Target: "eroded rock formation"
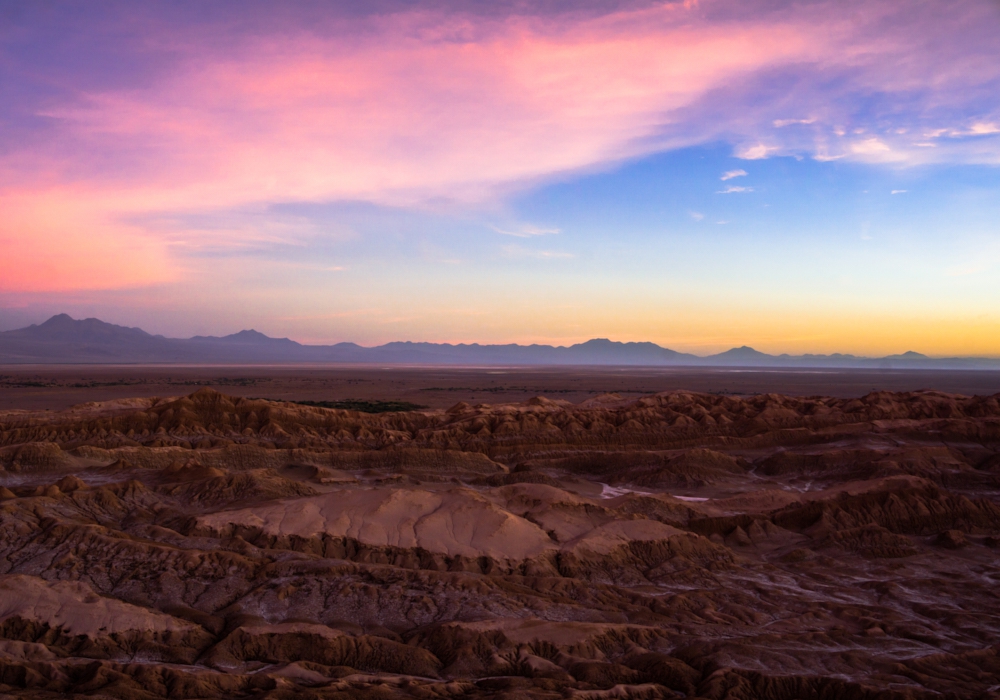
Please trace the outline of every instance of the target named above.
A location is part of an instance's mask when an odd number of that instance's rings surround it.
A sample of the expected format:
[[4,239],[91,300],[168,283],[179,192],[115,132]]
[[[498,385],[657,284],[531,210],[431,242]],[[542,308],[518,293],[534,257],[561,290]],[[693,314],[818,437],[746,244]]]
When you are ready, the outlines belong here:
[[517,405],[456,405],[450,409],[374,415],[230,397],[206,389],[186,397],[85,404],[63,412],[5,412],[0,417],[0,689],[11,696],[147,698],[430,697],[649,698],[982,698],[1000,689],[1000,500],[1000,397],[970,398],[933,392],[877,393],[851,400],[770,395],[742,398],[674,392],[633,400],[607,395],[576,405],[539,398]]

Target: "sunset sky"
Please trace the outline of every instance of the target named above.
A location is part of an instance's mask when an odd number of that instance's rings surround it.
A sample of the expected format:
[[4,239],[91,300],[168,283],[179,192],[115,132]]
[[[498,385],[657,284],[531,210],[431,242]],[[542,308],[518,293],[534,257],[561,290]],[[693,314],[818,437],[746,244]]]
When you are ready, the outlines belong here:
[[348,340],[369,345],[395,340],[569,344],[595,337],[652,341],[677,350],[706,353],[746,344],[767,351],[1000,355],[1000,3],[995,0],[912,0],[612,2],[372,2],[364,12],[348,2],[241,2],[3,2],[0,9],[0,330],[17,328],[63,311],[178,337],[255,329],[311,343]]

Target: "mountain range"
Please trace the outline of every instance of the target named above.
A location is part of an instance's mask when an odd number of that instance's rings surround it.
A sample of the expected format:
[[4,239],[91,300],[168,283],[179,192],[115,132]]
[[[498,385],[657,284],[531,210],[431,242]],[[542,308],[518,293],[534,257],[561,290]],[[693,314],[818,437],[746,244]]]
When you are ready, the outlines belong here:
[[205,336],[179,339],[150,334],[140,329],[115,325],[93,318],[77,320],[61,313],[40,324],[0,333],[0,364],[79,364],[188,363],[221,364],[298,363],[369,363],[423,365],[584,365],[843,368],[914,369],[1000,369],[1000,359],[967,357],[933,358],[914,352],[875,358],[842,354],[820,355],[769,355],[744,346],[706,357],[669,350],[650,342],[618,342],[605,339],[594,339],[570,346],[450,344],[419,342],[393,342],[371,348],[345,342],[332,345],[304,345],[286,338],[272,338],[251,329],[223,337]]

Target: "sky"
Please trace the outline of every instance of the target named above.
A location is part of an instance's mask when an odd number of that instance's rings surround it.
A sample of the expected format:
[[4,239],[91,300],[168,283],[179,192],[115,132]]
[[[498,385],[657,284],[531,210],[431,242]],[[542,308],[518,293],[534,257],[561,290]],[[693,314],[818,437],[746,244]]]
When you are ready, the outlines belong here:
[[18,328],[65,311],[179,338],[249,329],[309,343],[413,341],[570,344],[601,336],[705,354],[745,344],[764,351],[1000,356],[1000,1],[782,0],[401,2],[82,2],[0,0],[0,330]]

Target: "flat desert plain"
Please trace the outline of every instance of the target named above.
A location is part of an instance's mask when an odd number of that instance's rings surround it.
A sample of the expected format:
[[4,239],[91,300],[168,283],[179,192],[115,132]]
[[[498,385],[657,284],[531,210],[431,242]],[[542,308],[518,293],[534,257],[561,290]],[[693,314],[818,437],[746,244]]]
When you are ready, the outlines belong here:
[[539,396],[577,403],[601,394],[614,393],[633,398],[662,391],[684,390],[722,395],[745,396],[768,393],[797,396],[820,395],[851,399],[876,390],[907,391],[930,389],[967,395],[990,395],[1000,392],[1000,371],[976,370],[971,371],[831,369],[803,369],[604,367],[425,367],[350,365],[299,365],[275,366],[79,365],[0,365],[0,409],[63,409],[79,403],[125,398],[179,396],[207,387],[235,396],[296,401],[329,401],[348,400],[401,401],[432,408],[447,408],[460,401],[472,403],[497,403],[520,402]]
[[[233,368],[22,368],[3,369],[0,417],[0,692],[9,697],[180,698],[638,698],[923,700],[996,697],[1000,684],[1000,402],[996,374],[605,369]],[[348,400],[384,411],[376,413],[291,402]]]

